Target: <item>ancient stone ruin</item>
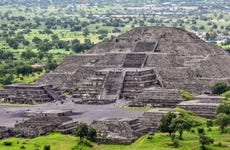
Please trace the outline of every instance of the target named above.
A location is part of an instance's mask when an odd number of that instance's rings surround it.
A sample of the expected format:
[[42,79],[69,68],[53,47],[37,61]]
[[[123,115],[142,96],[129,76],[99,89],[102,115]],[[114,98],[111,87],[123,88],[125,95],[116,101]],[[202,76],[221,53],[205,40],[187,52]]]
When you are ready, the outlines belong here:
[[72,120],[72,118],[65,116],[42,116],[38,117],[33,117],[23,122],[20,122],[14,125],[16,126],[13,128],[0,127],[0,139],[3,139],[9,137],[17,137],[30,138],[34,138],[40,136],[49,134],[52,131],[59,131],[64,134],[72,134],[75,132],[77,125],[78,122]]
[[[92,122],[91,126],[97,129],[99,133],[98,142],[108,142],[131,143],[139,137],[149,132],[154,132],[158,130],[161,117],[168,112],[177,107],[192,111],[200,116],[208,118],[215,118],[215,110],[223,98],[209,95],[199,95],[211,92],[211,87],[216,83],[221,81],[230,84],[230,55],[222,49],[213,44],[206,43],[200,39],[194,34],[178,28],[160,27],[139,27],[117,37],[108,42],[100,43],[85,53],[68,56],[54,71],[47,74],[42,77],[33,85],[13,85],[5,86],[3,90],[0,90],[0,101],[11,103],[21,103],[32,104],[49,102],[63,99],[62,93],[66,93],[74,104],[92,104],[97,105],[108,104],[122,101],[130,106],[141,107],[145,106],[158,107],[162,107],[165,109],[157,109],[148,111],[135,118],[119,117],[97,119]],[[5,135],[1,138],[12,136],[34,137],[49,133],[52,129],[57,129],[63,133],[72,133],[77,124],[69,118],[70,111],[47,110],[42,113],[34,111],[26,111],[25,115],[32,117],[32,118],[16,125],[14,129],[0,127],[0,135]],[[194,100],[186,101],[179,92],[179,88],[201,96],[196,96]],[[95,112],[104,111],[96,109]],[[113,108],[109,104],[108,109]]]
[[146,112],[142,115],[140,116],[136,119],[114,118],[105,118],[98,120],[93,121],[91,125],[94,129],[95,128],[98,132],[97,142],[102,143],[118,143],[129,144],[133,142],[138,138],[143,135],[148,133],[151,134],[159,130],[160,121],[163,115],[164,115],[170,111],[174,111],[171,109],[153,109],[155,110],[150,110]]
[[159,27],[141,27],[132,30],[115,38],[109,42],[101,43],[92,48],[85,54],[72,55],[67,57],[65,61],[52,72],[44,76],[37,81],[38,84],[51,84],[55,87],[67,92],[74,97],[82,99],[78,103],[100,104],[113,102],[117,99],[134,100],[129,105],[148,105],[168,107],[174,107],[183,100],[176,89],[183,89],[193,93],[200,94],[210,91],[212,85],[219,81],[230,83],[230,55],[226,52],[214,44],[206,43],[198,38],[197,36],[182,29],[177,28]]
[[11,85],[6,85],[3,90],[0,90],[0,99],[2,102],[11,103],[30,104],[43,103],[50,102],[56,100],[58,100],[62,98],[61,94],[59,91],[59,90],[53,88],[52,85],[36,85],[32,84],[30,85],[18,84],[15,84]]
[[225,98],[221,96],[203,95],[198,95],[200,96],[196,96],[194,100],[186,101],[182,102],[179,104],[177,106],[183,109],[188,110],[193,112],[199,116],[207,118],[212,119],[216,118],[216,109],[219,105],[222,99],[223,101]]

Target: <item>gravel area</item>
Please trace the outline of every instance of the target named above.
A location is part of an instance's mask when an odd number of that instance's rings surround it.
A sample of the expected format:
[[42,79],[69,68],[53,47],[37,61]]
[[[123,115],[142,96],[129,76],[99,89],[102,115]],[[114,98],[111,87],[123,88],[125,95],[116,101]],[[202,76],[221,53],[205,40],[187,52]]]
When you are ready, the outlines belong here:
[[60,102],[43,104],[42,105],[28,106],[8,106],[0,105],[0,126],[13,127],[14,127],[15,123],[21,122],[29,118],[23,115],[25,111],[30,110],[35,111],[56,110],[71,110],[74,112],[78,112],[73,114],[76,114],[72,116],[73,120],[76,120],[84,122],[89,124],[94,120],[104,118],[112,118],[116,117],[121,118],[137,118],[141,115],[143,114],[144,110],[134,110],[121,108],[121,106],[126,104],[127,102],[120,100],[119,100],[115,103],[104,105],[93,105],[77,104],[73,103],[71,99],[66,100],[62,105]]

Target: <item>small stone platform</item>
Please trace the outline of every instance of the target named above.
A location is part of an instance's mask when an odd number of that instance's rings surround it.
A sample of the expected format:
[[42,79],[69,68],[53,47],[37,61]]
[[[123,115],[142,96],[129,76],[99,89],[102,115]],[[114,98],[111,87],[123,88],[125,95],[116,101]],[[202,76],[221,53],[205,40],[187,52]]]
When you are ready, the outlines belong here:
[[5,85],[1,91],[0,89],[0,100],[1,98],[3,102],[10,103],[30,104],[43,103],[50,102],[55,100],[59,100],[63,98],[63,97],[60,92],[56,89],[53,88],[52,85],[45,85],[27,84],[13,84],[11,85]]
[[200,96],[196,96],[194,100],[186,101],[182,102],[179,104],[177,106],[183,109],[188,110],[193,112],[199,116],[204,117],[209,119],[213,119],[216,118],[216,109],[220,104],[221,100],[225,99],[223,98],[225,97],[210,95],[198,95]]

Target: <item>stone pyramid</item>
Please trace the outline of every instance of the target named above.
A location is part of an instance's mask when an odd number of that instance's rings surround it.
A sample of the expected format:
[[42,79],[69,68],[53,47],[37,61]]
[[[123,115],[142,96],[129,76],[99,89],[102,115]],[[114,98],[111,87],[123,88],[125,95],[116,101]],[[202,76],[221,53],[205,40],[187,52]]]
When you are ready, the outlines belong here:
[[[100,43],[84,54],[78,54],[67,57],[63,63],[52,72],[44,76],[37,81],[38,84],[51,84],[55,87],[67,92],[74,97],[82,99],[81,103],[99,104],[112,102],[122,98],[131,100],[140,98],[147,99],[146,97],[156,97],[156,99],[176,99],[175,104],[182,99],[177,89],[183,89],[193,93],[200,94],[206,92],[210,92],[212,86],[217,82],[222,81],[230,84],[230,55],[218,46],[203,41],[194,34],[179,28],[159,27],[140,27],[134,29],[115,38],[108,42]],[[162,93],[157,95],[152,93]]]

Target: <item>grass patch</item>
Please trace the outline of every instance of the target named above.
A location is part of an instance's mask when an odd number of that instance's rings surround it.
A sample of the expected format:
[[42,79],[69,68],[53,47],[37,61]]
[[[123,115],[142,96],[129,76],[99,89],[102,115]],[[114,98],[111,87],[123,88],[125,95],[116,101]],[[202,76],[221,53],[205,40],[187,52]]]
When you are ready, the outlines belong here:
[[226,101],[226,102],[230,102],[230,91],[228,91],[220,95],[223,96],[224,96]]
[[28,104],[14,104],[2,102],[0,102],[0,106],[14,106],[18,107],[25,106],[29,106],[42,105],[40,104],[36,104],[32,105]]
[[207,124],[206,123],[206,118],[200,117],[193,113],[194,112],[189,111],[179,108],[177,108],[173,109],[177,112],[179,112],[181,117],[182,117],[187,120],[191,121],[193,124],[193,126],[198,126]]
[[230,91],[228,91],[220,95],[225,97],[229,99],[230,99]]
[[[78,138],[68,135],[62,135],[57,133],[53,133],[47,136],[43,136],[36,138],[32,139],[14,138],[7,139],[0,142],[0,149],[3,150],[18,150],[23,146],[26,148],[24,149],[32,150],[37,149],[42,150],[45,145],[50,145],[51,150],[70,150],[76,145]],[[4,144],[2,144],[6,141],[11,141],[13,145],[9,146],[4,146]]]
[[[193,133],[185,131],[183,135],[184,140],[179,140],[179,147],[175,148],[171,146],[171,139],[166,133],[156,132],[152,139],[148,139],[148,135],[143,136],[130,145],[114,144],[102,144],[98,145],[94,143],[90,143],[92,147],[86,145],[80,142],[79,143],[79,138],[71,135],[63,135],[59,133],[53,133],[47,136],[42,136],[37,138],[31,139],[16,138],[12,138],[0,141],[0,150],[19,150],[22,146],[29,150],[33,150],[38,149],[42,150],[45,145],[50,145],[51,150],[81,150],[79,149],[86,150],[170,150],[174,149],[183,150],[192,150],[199,149],[199,138],[197,132]],[[204,128],[207,135],[215,139],[215,141],[213,145],[208,146],[209,148],[217,150],[227,150],[229,149],[228,145],[230,145],[230,130],[228,130],[228,133],[221,134],[218,127],[212,127],[212,131],[208,131],[208,128]],[[6,141],[12,143],[10,146],[3,145]],[[196,130],[196,128],[193,129]]]
[[194,95],[184,90],[180,89],[179,90],[180,93],[183,97],[184,98],[187,100],[190,100],[194,99]]
[[155,109],[152,107],[147,107],[149,106],[143,107],[131,107],[127,105],[123,105],[122,107],[121,105],[121,108],[135,110],[146,110]]
[[[172,144],[171,139],[167,134],[161,133],[160,132],[155,134],[152,138],[153,139],[147,139],[148,135],[143,136],[133,143],[134,144],[128,145],[108,144],[98,145],[100,146],[94,147],[97,150],[171,150],[175,149],[180,150],[195,150],[199,149],[199,138],[197,133],[193,133],[186,131],[185,131],[183,135],[184,140],[179,140],[179,147],[177,148],[172,147],[174,146],[169,146]],[[221,134],[218,128],[219,127],[214,127],[213,126],[212,131],[206,131],[209,129],[205,128],[205,133],[209,136],[213,138],[215,140],[213,145],[207,147],[213,149],[218,150],[228,150],[229,148],[230,147],[226,146],[230,144],[230,135],[229,133],[223,134]],[[223,146],[217,146],[220,142]]]

